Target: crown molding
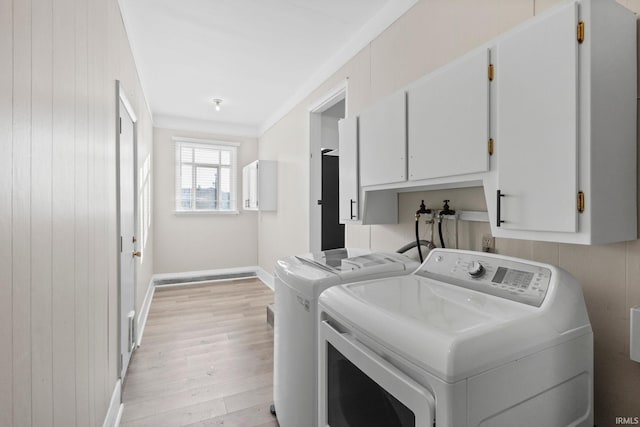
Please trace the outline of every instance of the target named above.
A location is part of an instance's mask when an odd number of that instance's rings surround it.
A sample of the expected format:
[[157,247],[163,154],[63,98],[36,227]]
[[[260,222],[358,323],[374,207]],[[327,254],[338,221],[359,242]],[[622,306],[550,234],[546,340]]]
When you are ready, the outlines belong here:
[[258,126],[220,122],[182,117],[154,114],[153,119],[154,128],[163,128],[175,130],[198,132],[221,135],[248,137],[256,138],[260,135]]
[[307,97],[316,89],[365,47],[412,7],[416,4],[418,0],[395,0],[389,2],[345,45],[339,50],[302,85],[289,99],[258,127],[258,134],[261,136]]

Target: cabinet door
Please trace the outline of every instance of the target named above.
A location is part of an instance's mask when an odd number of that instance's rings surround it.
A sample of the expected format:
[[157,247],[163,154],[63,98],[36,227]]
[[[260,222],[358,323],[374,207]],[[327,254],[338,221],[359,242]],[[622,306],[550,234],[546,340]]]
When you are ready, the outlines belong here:
[[249,165],[245,165],[242,170],[242,203],[243,209],[247,209],[249,206]]
[[406,180],[406,95],[404,91],[400,91],[384,99],[360,114],[359,125],[360,183],[364,186],[401,182]]
[[258,193],[258,187],[259,183],[258,174],[259,163],[257,161],[250,164],[248,170],[249,178],[248,176],[249,188],[249,197],[248,208],[256,210],[259,206]]
[[497,88],[497,118],[496,151],[498,158],[498,188],[505,197],[498,197],[503,228],[526,230],[575,232],[577,228],[577,128],[578,124],[577,97],[577,5],[572,3],[543,19],[533,22],[499,41],[497,48],[496,84]]
[[359,200],[358,195],[359,191],[358,174],[358,118],[354,117],[340,120],[338,124],[339,128],[339,218],[341,222],[355,220],[359,220]]
[[408,91],[408,128],[409,180],[417,180],[483,172],[487,171],[489,163],[487,146],[489,135],[489,83],[488,72],[490,50],[482,49],[422,79]]

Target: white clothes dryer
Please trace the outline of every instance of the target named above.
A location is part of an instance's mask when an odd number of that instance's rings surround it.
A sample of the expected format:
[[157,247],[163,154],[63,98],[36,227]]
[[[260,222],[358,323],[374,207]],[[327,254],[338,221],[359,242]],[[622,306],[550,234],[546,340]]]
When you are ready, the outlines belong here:
[[317,420],[317,309],[317,299],[321,292],[332,286],[364,280],[409,274],[419,266],[418,262],[398,253],[373,253],[369,250],[357,249],[336,249],[318,253],[287,257],[278,261],[275,269],[274,374],[274,406],[280,427],[315,427]]
[[426,427],[540,427],[593,426],[593,336],[580,285],[569,273],[555,266],[492,254],[455,250],[435,249],[412,275],[335,286],[325,291],[319,298],[319,385],[318,424],[323,427],[397,426]]

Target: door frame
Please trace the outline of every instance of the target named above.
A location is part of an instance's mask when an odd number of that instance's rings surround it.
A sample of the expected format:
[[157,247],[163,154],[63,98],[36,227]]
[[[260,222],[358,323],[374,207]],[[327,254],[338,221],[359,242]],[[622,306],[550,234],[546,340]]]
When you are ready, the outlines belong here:
[[[320,151],[322,142],[321,134],[322,122],[322,113],[340,102],[344,100],[345,104],[345,119],[348,114],[348,79],[345,79],[323,96],[310,105],[308,109],[309,119],[309,179],[308,220],[309,252],[319,252],[321,248],[321,209],[317,202],[321,197],[321,183],[322,159]],[[317,152],[316,156],[312,155]]]
[[[123,381],[122,362],[122,330],[123,326],[121,294],[122,296],[122,283],[121,276],[122,272],[120,240],[121,236],[121,231],[120,174],[120,101],[124,105],[127,113],[132,120],[133,128],[133,163],[134,167],[132,184],[134,189],[133,212],[134,235],[138,236],[138,219],[137,171],[138,155],[137,132],[137,116],[132,106],[120,81],[116,79],[115,116],[116,154],[116,233],[117,244],[116,247],[117,275],[118,335],[117,345],[118,351],[118,377]],[[134,309],[137,305],[136,291],[137,277],[137,263],[134,263],[133,279],[134,287],[133,297]],[[134,337],[134,342],[138,341]]]

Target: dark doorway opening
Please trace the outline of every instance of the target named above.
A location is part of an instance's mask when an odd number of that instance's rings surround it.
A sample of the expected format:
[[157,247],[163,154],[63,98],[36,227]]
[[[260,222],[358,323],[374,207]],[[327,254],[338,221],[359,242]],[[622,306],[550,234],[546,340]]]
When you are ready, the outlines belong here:
[[336,150],[322,150],[322,172],[321,195],[321,214],[322,220],[321,243],[321,250],[326,250],[344,247],[345,239],[345,233],[344,224],[340,224],[339,219],[339,174],[338,163],[339,159],[337,155],[331,155]]

